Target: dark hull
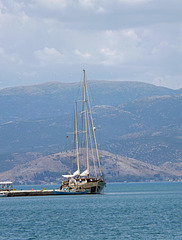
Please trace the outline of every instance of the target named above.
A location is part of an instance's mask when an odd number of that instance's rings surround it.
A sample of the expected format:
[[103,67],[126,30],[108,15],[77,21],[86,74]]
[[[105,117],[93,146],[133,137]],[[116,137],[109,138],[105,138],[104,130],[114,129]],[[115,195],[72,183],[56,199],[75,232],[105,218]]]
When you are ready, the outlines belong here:
[[85,189],[86,189],[88,194],[100,194],[104,192],[104,189],[106,185],[107,184],[103,181],[98,181],[95,183],[87,183],[84,188]]
[[54,193],[54,195],[80,195],[85,194],[87,193],[86,189],[85,191],[74,191],[76,192],[72,191],[68,191],[60,190],[55,190]]

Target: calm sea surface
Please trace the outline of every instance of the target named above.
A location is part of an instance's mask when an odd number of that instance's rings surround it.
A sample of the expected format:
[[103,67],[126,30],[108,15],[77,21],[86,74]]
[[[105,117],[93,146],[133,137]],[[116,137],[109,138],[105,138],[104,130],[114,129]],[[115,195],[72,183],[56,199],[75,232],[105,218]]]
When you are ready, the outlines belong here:
[[[182,183],[128,183],[108,184],[103,195],[58,196],[32,197],[0,198],[0,240],[40,239],[44,240],[53,239],[79,239],[88,240],[105,239],[156,240],[160,239],[167,240],[182,240]],[[33,186],[34,189],[43,189],[45,186]],[[48,190],[59,186],[46,186]],[[17,187],[17,189],[24,189],[28,187]],[[30,185],[28,189],[33,188]]]

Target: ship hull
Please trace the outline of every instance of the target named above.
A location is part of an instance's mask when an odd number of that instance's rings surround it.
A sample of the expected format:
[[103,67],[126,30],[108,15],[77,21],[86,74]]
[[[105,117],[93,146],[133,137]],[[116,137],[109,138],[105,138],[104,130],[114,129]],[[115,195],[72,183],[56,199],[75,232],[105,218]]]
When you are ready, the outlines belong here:
[[54,190],[54,195],[80,195],[88,193],[87,192],[86,190],[82,191],[70,191],[58,190]]
[[71,182],[65,181],[63,181],[61,188],[62,189],[64,189],[66,187],[76,188],[86,190],[87,192],[87,194],[99,194],[103,193],[104,189],[106,185],[105,181],[100,179],[94,179],[91,178],[87,179],[74,179],[74,181],[70,183]]

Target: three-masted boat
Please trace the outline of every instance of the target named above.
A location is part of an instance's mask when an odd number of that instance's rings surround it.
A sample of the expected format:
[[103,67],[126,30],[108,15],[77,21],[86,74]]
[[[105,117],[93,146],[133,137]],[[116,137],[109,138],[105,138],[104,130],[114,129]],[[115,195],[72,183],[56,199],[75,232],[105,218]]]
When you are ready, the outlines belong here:
[[[106,184],[103,175],[100,162],[99,155],[96,138],[96,134],[95,133],[96,129],[93,123],[93,119],[88,92],[85,76],[85,70],[83,70],[83,99],[81,100],[75,101],[75,128],[74,132],[76,141],[76,161],[77,169],[71,175],[70,171],[68,175],[62,175],[64,179],[60,188],[60,190],[65,191],[69,189],[74,189],[74,191],[81,192],[85,191],[89,194],[95,194],[102,193]],[[78,128],[77,104],[77,103],[82,102],[82,111],[81,111],[83,126],[84,124],[84,129],[80,130]],[[86,163],[85,168],[81,173],[80,155],[84,156]],[[85,147],[80,146],[80,140],[83,140],[83,137],[85,142]],[[84,154],[79,152],[84,150],[83,149],[87,152]],[[90,170],[90,164],[92,167],[93,171]],[[82,137],[79,136],[83,133]],[[92,158],[92,164],[90,163]]]

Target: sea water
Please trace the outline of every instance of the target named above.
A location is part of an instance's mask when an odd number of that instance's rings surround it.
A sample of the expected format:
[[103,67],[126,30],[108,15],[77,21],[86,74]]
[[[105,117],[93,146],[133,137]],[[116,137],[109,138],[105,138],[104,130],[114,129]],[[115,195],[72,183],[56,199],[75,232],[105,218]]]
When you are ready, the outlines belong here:
[[[81,239],[86,240],[105,239],[154,240],[162,239],[163,240],[182,240],[182,182],[176,183],[118,183],[108,184],[103,195],[52,196],[30,197],[0,198],[0,240],[10,240],[41,239],[45,240],[52,239]],[[54,186],[17,186],[17,189],[33,188],[42,189],[45,187],[50,189]]]

